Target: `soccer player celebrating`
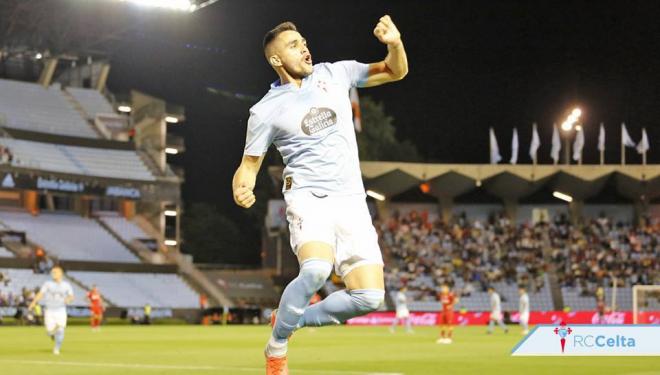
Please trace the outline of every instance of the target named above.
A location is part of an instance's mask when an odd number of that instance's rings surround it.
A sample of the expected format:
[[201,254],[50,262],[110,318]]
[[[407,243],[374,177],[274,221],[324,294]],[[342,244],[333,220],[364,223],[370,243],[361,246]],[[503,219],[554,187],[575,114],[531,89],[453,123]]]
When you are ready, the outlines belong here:
[[519,300],[519,318],[520,324],[523,329],[522,334],[525,335],[530,332],[528,327],[530,312],[530,304],[529,297],[524,287],[520,287],[519,290],[520,299]]
[[72,286],[67,282],[63,280],[63,271],[61,267],[56,266],[51,269],[52,280],[46,281],[29,306],[29,310],[34,309],[38,302],[42,300],[45,307],[44,320],[48,335],[56,342],[52,354],[59,355],[64,336],[64,331],[67,324],[67,317],[66,306],[72,302],[74,298]]
[[[407,59],[399,31],[388,15],[378,21],[373,33],[379,41],[387,46],[388,53],[384,60],[370,64],[348,61],[314,64],[307,43],[292,22],[284,22],[265,34],[263,46],[266,59],[279,77],[264,97],[250,109],[244,155],[233,179],[233,198],[239,206],[249,209],[255,202],[254,188],[257,174],[269,145],[275,144],[284,161],[283,187],[292,246],[300,265],[299,275],[284,290],[274,321],[273,331],[265,350],[267,374],[276,375],[288,374],[286,354],[288,339],[294,330],[306,326],[319,326],[342,323],[350,318],[368,313],[378,308],[384,300],[383,263],[375,231],[367,206],[358,157],[358,151],[349,96],[349,88],[377,86],[402,79],[408,72]],[[333,265],[347,288],[327,296],[323,301],[308,307],[311,298],[322,286],[332,271]]]
[[91,313],[90,320],[90,324],[93,331],[97,331],[100,330],[100,324],[102,323],[103,315],[105,309],[101,295],[98,290],[96,285],[93,285],[91,290],[87,294],[87,299],[89,302],[89,308]]
[[413,333],[411,325],[412,324],[410,316],[410,312],[407,305],[406,287],[402,287],[397,293],[395,301],[396,305],[396,313],[395,318],[390,328],[390,332],[393,333],[400,320],[403,320],[406,328],[406,333]]
[[506,334],[509,331],[503,321],[503,315],[501,309],[501,299],[499,294],[495,290],[491,285],[488,289],[488,293],[490,296],[490,302],[491,310],[489,322],[489,326],[487,332],[490,335],[493,331],[495,323],[496,323],[503,329]]
[[440,318],[441,329],[440,332],[440,338],[435,342],[441,344],[451,344],[452,342],[453,329],[454,313],[454,306],[458,303],[458,299],[450,289],[447,284],[442,284],[440,292],[438,296],[442,306],[442,310]]

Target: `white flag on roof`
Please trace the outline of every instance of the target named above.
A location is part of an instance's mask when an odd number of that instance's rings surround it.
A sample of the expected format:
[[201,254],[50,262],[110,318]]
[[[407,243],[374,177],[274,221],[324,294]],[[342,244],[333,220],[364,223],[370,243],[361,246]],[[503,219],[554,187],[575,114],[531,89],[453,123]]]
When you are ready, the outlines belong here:
[[605,131],[603,123],[600,124],[600,125],[598,141],[598,150],[600,151],[604,151],[605,149]]
[[622,123],[621,128],[622,137],[621,141],[623,146],[630,147],[635,147],[636,145],[635,143],[630,136],[625,125],[625,123]]
[[581,160],[585,141],[583,128],[580,128],[576,133],[576,138],[574,144],[573,159],[577,161]]
[[529,152],[530,156],[533,161],[536,161],[538,148],[540,147],[540,139],[537,128],[537,124],[535,122],[533,125],[533,130],[532,139]]
[[512,145],[512,155],[510,161],[511,164],[515,164],[517,163],[519,147],[519,142],[517,128],[513,128]]
[[642,130],[642,138],[640,142],[637,146],[637,150],[639,154],[643,154],[648,151],[650,147],[647,135],[646,130],[644,127]]
[[551,152],[551,157],[554,161],[556,164],[559,160],[559,155],[561,148],[561,140],[560,138],[558,129],[556,125],[553,125],[552,147]]
[[491,127],[489,132],[490,138],[490,163],[492,164],[496,164],[501,160],[501,156],[499,152],[499,149],[496,137],[493,128]]

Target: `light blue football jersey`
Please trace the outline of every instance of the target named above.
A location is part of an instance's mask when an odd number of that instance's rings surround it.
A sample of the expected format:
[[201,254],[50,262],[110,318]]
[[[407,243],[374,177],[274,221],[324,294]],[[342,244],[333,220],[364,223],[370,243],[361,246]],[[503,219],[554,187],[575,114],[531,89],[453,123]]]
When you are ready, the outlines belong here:
[[285,166],[283,174],[283,192],[309,191],[317,195],[349,195],[365,193],[360,169],[357,144],[349,95],[350,88],[360,86],[368,77],[368,65],[354,61],[342,61],[334,63],[321,63],[313,66],[313,73],[303,79],[300,88],[291,83],[280,86],[279,81],[272,84],[268,93],[250,109],[244,155],[260,156],[265,153],[270,145],[274,144],[282,156]]
[[63,280],[60,283],[50,280],[44,283],[40,290],[43,296],[40,302],[45,306],[46,310],[51,312],[58,311],[66,311],[66,298],[69,296],[73,296],[73,290],[71,286],[68,282]]

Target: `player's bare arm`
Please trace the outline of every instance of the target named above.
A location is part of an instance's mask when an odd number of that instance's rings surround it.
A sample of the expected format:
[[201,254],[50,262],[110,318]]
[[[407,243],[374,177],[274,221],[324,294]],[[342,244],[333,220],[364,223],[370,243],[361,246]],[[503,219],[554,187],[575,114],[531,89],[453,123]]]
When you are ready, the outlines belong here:
[[388,53],[384,60],[369,65],[369,77],[362,86],[367,87],[379,86],[383,84],[400,80],[404,78],[408,72],[408,65],[406,53],[401,38],[401,34],[392,20],[389,15],[381,17],[373,32],[377,39],[382,43],[387,45]]
[[249,208],[256,202],[256,198],[253,192],[256,182],[256,178],[264,158],[265,154],[258,156],[244,155],[241,163],[234,175],[232,183],[233,195],[234,200],[237,205],[244,208]]
[[33,310],[38,302],[43,298],[43,294],[42,292],[38,292],[35,296],[33,300],[28,307],[28,310]]
[[70,304],[74,301],[74,295],[70,294],[65,298],[65,304],[69,305]]

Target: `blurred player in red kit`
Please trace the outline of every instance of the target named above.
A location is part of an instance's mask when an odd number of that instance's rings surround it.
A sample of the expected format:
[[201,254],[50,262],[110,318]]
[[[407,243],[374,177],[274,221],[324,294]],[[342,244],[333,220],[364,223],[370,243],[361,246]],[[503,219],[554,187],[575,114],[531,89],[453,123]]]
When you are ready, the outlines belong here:
[[440,344],[451,344],[452,342],[453,325],[454,317],[454,307],[457,302],[458,304],[458,298],[450,290],[448,284],[442,284],[440,293],[438,295],[438,299],[442,305],[442,310],[440,320],[441,328],[440,333],[440,337],[436,342]]
[[105,309],[101,295],[96,286],[97,285],[93,285],[91,290],[87,294],[87,298],[89,302],[89,307],[91,312],[90,325],[94,331],[98,331],[103,318],[103,314]]

